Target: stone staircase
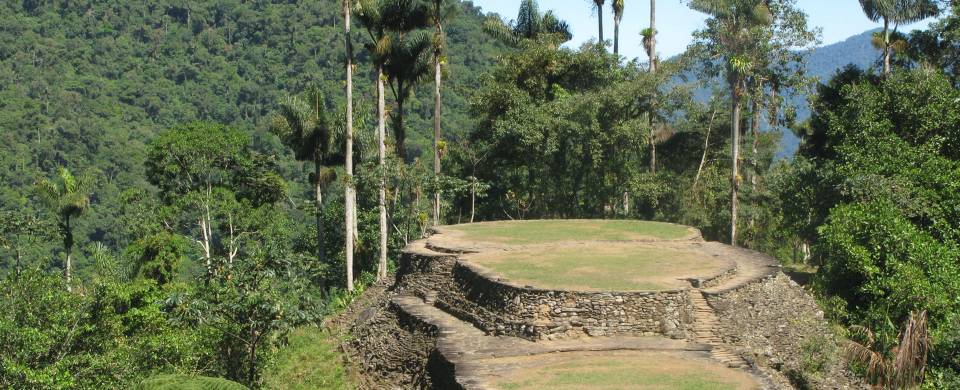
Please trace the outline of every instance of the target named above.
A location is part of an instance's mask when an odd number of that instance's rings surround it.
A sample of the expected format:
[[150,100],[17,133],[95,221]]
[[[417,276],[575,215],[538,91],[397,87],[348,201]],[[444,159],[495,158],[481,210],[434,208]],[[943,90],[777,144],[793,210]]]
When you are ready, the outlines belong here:
[[516,337],[488,335],[476,327],[449,314],[418,297],[409,295],[402,295],[391,298],[391,305],[435,328],[439,337],[436,342],[436,350],[451,366],[456,367],[455,376],[445,386],[474,390],[490,390],[489,380],[503,374],[509,367],[498,365],[495,359],[506,357],[539,355],[549,353],[587,351],[591,352],[635,350],[640,351],[682,351],[707,354],[711,347],[700,343],[655,336],[628,336],[594,337],[579,339],[540,341],[536,342]]
[[713,358],[723,363],[732,368],[740,368],[749,366],[748,362],[725,347],[722,339],[717,335],[716,330],[719,326],[719,319],[714,311],[705,298],[700,290],[690,290],[690,299],[694,309],[694,323],[693,332],[694,336],[693,341],[712,346],[710,353]]

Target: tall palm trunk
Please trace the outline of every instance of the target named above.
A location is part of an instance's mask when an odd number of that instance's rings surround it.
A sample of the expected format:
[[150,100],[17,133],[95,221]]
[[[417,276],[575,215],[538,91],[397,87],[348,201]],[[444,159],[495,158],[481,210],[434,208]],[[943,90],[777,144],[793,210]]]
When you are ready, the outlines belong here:
[[603,15],[602,8],[602,3],[597,3],[598,22],[598,26],[599,36],[598,35],[599,42],[598,42],[601,46],[602,49],[603,47],[604,38],[603,33],[603,21],[602,23]]
[[620,21],[621,21],[619,17],[615,17],[614,20],[614,33],[613,52],[615,56],[617,56],[619,52],[618,48],[619,46],[619,31]]
[[379,210],[380,246],[378,269],[378,280],[381,281],[386,278],[387,258],[387,223],[386,200],[385,161],[385,103],[383,73],[382,65],[379,65],[377,71],[377,92],[378,102],[377,106],[378,118],[378,155],[380,171],[379,198],[378,202]]
[[657,68],[656,39],[657,32],[656,27],[656,0],[650,0],[650,27],[651,31],[650,44],[650,59],[651,63],[650,66],[651,72],[656,72]]
[[884,74],[889,74],[891,70],[891,56],[889,24],[888,18],[884,17],[883,20],[884,24],[882,33],[883,35],[883,58],[884,56],[883,70]]
[[345,230],[346,234],[345,241],[347,285],[347,291],[354,291],[353,278],[354,217],[353,172],[353,106],[352,97],[353,93],[352,74],[352,45],[350,35],[350,29],[351,25],[349,0],[343,0],[345,24],[346,70],[346,125],[345,166],[346,172],[345,195]]
[[[322,204],[322,179],[321,175],[322,167],[322,163],[318,155],[316,156],[314,161],[315,165],[315,197],[316,217],[315,221],[316,227],[317,253],[317,260],[319,264],[324,264],[324,256],[322,216],[323,205]],[[321,281],[321,290],[325,290],[325,285],[323,281]]]
[[731,185],[731,245],[736,246],[737,221],[738,211],[738,194],[739,176],[738,172],[739,154],[740,132],[740,114],[741,109],[740,102],[740,95],[738,90],[739,82],[731,79],[732,129],[732,162]]
[[[441,151],[440,151],[441,111],[441,85],[442,81],[441,64],[442,49],[437,49],[434,54],[434,70],[435,74],[434,103],[434,138],[433,142],[434,152],[434,174],[435,186],[433,204],[433,225],[439,225],[440,217],[440,190],[438,184],[441,166],[440,158]],[[442,28],[439,22],[436,26],[438,37],[442,37]]]
[[404,144],[405,140],[404,115],[404,99],[402,96],[397,98],[397,121],[395,125],[395,152],[401,161],[406,161],[405,146]]
[[[651,0],[650,12],[650,51],[649,55],[650,59],[650,73],[656,73],[657,69],[656,40],[656,16],[655,0]],[[650,144],[651,148],[650,163],[650,169],[651,173],[656,173],[656,146],[655,123],[653,112],[652,111],[649,118],[650,132]]]
[[74,240],[70,218],[68,215],[64,222],[64,249],[66,253],[66,260],[64,274],[67,290],[68,292],[72,292],[72,253],[74,244]]

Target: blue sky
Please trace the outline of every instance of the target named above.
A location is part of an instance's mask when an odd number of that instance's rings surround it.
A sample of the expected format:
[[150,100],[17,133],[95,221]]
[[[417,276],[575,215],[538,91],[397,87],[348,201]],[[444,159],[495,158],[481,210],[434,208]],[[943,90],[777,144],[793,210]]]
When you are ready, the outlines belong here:
[[[811,26],[821,28],[822,45],[834,43],[881,25],[872,22],[863,15],[858,0],[797,0],[797,6],[806,12]],[[682,52],[690,42],[692,32],[702,27],[705,16],[688,8],[683,0],[657,0],[658,52],[662,58],[668,58]],[[583,42],[597,38],[597,14],[590,0],[539,0],[541,11],[552,10],[562,19],[569,23],[574,37],[568,46],[578,47]],[[620,29],[620,53],[629,59],[637,57],[647,60],[640,44],[639,32],[649,24],[649,0],[625,0],[624,14]],[[474,4],[481,7],[484,12],[496,12],[507,20],[515,18],[519,5],[519,0],[473,0]],[[605,38],[612,42],[613,32],[612,12],[608,0],[603,10]],[[902,32],[925,27],[929,24],[929,20],[899,27]]]

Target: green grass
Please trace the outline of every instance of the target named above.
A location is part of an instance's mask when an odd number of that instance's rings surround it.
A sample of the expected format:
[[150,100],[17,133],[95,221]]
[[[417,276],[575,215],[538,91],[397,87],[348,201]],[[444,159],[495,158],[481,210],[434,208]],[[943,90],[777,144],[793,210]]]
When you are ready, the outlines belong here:
[[489,222],[449,226],[451,230],[459,231],[465,233],[464,238],[468,239],[518,245],[576,240],[613,240],[620,241],[650,239],[680,239],[690,234],[691,230],[683,226],[659,222],[628,220],[530,220],[526,221],[509,221]]
[[332,390],[347,389],[353,389],[337,348],[338,341],[326,331],[313,327],[303,327],[293,330],[289,336],[289,345],[280,351],[276,359],[264,374],[264,388],[271,389],[328,389]]
[[574,290],[615,290],[620,291],[673,289],[688,286],[688,282],[681,279],[693,277],[705,277],[720,273],[728,265],[721,261],[697,252],[640,246],[633,244],[606,243],[606,244],[554,247],[547,250],[526,249],[506,252],[500,251],[483,253],[469,257],[470,261],[488,268],[516,283],[545,288],[554,288]]
[[199,376],[193,376],[173,374],[167,374],[151,377],[132,388],[135,390],[248,390],[245,386],[225,379]]
[[539,364],[517,370],[508,377],[498,383],[496,387],[507,390],[558,389],[666,389],[689,390],[739,390],[757,388],[755,382],[744,373],[696,361],[687,361],[671,358],[664,360],[646,358],[612,357],[593,356],[564,362],[559,364]]

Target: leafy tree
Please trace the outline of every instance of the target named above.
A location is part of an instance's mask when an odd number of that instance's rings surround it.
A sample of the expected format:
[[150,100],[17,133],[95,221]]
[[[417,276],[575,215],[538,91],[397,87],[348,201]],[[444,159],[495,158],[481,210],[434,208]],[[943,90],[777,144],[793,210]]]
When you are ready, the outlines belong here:
[[948,334],[955,333],[958,309],[956,300],[960,270],[958,237],[956,222],[958,158],[956,150],[960,120],[948,107],[960,96],[945,75],[921,70],[895,70],[886,76],[870,75],[849,67],[820,88],[810,125],[811,134],[801,149],[803,168],[798,170],[793,187],[803,191],[784,199],[786,224],[813,243],[813,260],[821,265],[815,278],[818,290],[828,298],[830,314],[844,324],[866,327],[875,333],[874,351],[887,352],[897,345],[898,324],[906,320],[911,311],[928,311],[931,340],[929,380],[949,381],[959,368],[947,356],[956,355],[957,345]]
[[8,250],[13,252],[14,263],[13,268],[16,275],[19,275],[22,271],[28,249],[37,245],[38,241],[42,241],[46,239],[53,228],[39,218],[16,211],[0,211],[0,249]]
[[167,232],[161,232],[141,239],[133,243],[127,250],[127,257],[133,259],[131,275],[136,278],[142,278],[154,281],[160,286],[173,282],[178,275],[179,266],[188,261],[187,257],[189,242],[181,236]]
[[66,258],[64,265],[64,276],[68,291],[72,290],[72,273],[73,251],[75,244],[73,222],[83,214],[90,206],[89,178],[82,176],[78,178],[65,168],[61,167],[55,180],[43,179],[36,184],[39,197],[52,209],[56,216],[58,229],[61,237]]
[[635,63],[619,66],[614,55],[598,55],[594,47],[588,46],[578,51],[540,46],[529,46],[521,52],[509,55],[477,95],[474,105],[480,124],[470,138],[474,145],[484,148],[476,153],[487,156],[475,175],[481,181],[491,183],[490,201],[480,210],[481,218],[574,217],[596,217],[606,215],[611,205],[619,203],[625,188],[632,188],[637,177],[635,164],[643,155],[648,130],[646,121],[640,118],[655,106],[654,100],[663,99],[656,107],[667,115],[672,106],[670,95],[661,95],[656,90],[664,79],[638,70]]
[[949,13],[943,16],[931,24],[928,30],[913,30],[907,39],[907,56],[912,60],[920,64],[921,68],[944,72],[950,76],[955,86],[960,85],[960,4],[953,2],[949,7]]
[[[175,127],[161,135],[151,143],[146,164],[148,180],[161,189],[160,197],[163,202],[177,210],[165,224],[176,229],[181,229],[193,236],[201,251],[209,279],[221,266],[213,261],[223,252],[227,266],[231,263],[239,232],[235,230],[238,209],[243,202],[252,207],[273,203],[282,198],[287,188],[283,180],[270,171],[268,163],[249,151],[250,138],[244,132],[221,125],[201,122]],[[217,247],[223,243],[224,248]]]

